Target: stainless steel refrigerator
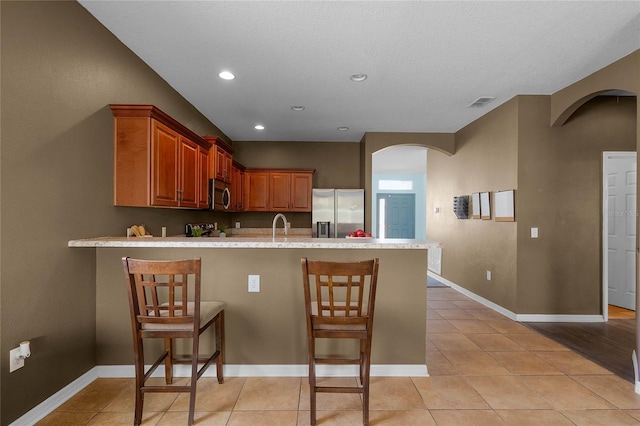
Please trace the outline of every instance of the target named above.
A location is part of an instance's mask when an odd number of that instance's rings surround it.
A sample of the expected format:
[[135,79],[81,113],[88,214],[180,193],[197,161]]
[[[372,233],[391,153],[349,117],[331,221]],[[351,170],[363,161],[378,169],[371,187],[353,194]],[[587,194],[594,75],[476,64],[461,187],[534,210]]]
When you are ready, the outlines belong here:
[[349,233],[358,229],[364,229],[364,189],[313,189],[312,210],[312,236],[315,238],[319,237],[342,238],[346,237]]

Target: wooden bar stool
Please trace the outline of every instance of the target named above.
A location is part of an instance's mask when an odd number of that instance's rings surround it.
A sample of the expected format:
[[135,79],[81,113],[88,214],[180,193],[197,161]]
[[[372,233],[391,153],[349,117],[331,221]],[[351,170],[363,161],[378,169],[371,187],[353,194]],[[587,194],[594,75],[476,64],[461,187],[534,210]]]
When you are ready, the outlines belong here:
[[[201,301],[201,259],[195,259],[172,261],[152,261],[131,259],[125,256],[122,260],[127,282],[132,329],[135,360],[135,380],[136,384],[134,425],[140,425],[142,417],[144,396],[148,392],[190,392],[190,399],[188,424],[193,425],[197,381],[212,362],[216,362],[218,383],[223,384],[224,324],[224,302],[216,301]],[[145,373],[143,341],[146,338],[164,338],[164,351]],[[199,335],[211,326],[215,324],[215,352],[207,358],[198,358]],[[188,386],[172,386],[174,364],[191,364],[191,380]],[[191,338],[193,342],[191,356],[187,358],[175,358],[172,340],[177,338]],[[164,360],[165,366],[165,377],[166,385],[150,386],[145,384],[155,370]],[[194,284],[193,301],[187,301],[189,276]],[[204,364],[198,371],[198,363]]]
[[[331,262],[310,260],[302,257],[302,268],[307,324],[309,367],[310,399],[310,422],[312,426],[316,424],[316,392],[343,393],[361,393],[363,402],[363,425],[369,425],[369,404],[370,358],[375,299],[379,259],[356,262]],[[354,364],[359,365],[359,373],[360,385],[352,387],[316,386],[316,364],[331,364],[335,365]],[[316,354],[315,338],[348,339],[357,339],[359,343],[359,355],[349,358],[332,356],[320,358]]]

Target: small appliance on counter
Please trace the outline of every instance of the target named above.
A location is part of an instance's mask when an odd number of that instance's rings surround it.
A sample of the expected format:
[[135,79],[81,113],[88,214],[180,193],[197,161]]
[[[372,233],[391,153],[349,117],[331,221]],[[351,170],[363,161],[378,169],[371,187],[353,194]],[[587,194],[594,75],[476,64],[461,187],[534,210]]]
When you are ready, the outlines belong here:
[[185,237],[206,237],[211,236],[211,233],[216,229],[216,225],[212,223],[201,223],[195,224],[185,224]]
[[[343,238],[347,237],[349,233],[357,229],[364,229],[364,189],[312,189],[312,233],[314,238],[322,237],[333,238]],[[326,230],[326,234],[319,232]],[[327,224],[326,228],[323,224]]]

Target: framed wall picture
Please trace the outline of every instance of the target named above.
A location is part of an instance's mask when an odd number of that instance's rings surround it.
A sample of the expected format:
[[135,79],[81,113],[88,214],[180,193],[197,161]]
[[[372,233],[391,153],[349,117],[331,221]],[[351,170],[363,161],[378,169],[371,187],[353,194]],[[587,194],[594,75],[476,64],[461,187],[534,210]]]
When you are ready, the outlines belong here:
[[471,202],[472,210],[472,216],[470,216],[474,219],[480,219],[481,217],[480,193],[472,193],[472,198]]
[[480,194],[480,206],[481,219],[486,220],[490,220],[491,218],[490,194],[489,192],[483,192],[481,193]]
[[514,206],[514,190],[507,190],[495,192],[494,196],[495,216],[495,221],[500,222],[511,222],[515,221]]

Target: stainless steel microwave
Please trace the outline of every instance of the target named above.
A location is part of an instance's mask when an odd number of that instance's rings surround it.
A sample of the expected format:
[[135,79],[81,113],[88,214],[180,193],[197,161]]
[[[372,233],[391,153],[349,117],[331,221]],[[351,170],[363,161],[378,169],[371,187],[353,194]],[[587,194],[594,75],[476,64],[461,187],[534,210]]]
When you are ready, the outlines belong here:
[[209,182],[209,210],[226,210],[229,208],[231,201],[231,196],[228,184],[220,180],[210,179]]

